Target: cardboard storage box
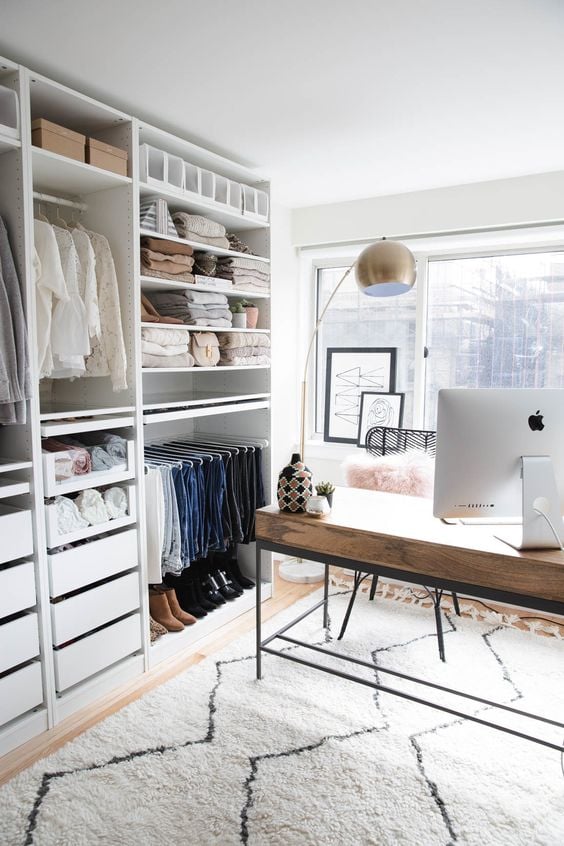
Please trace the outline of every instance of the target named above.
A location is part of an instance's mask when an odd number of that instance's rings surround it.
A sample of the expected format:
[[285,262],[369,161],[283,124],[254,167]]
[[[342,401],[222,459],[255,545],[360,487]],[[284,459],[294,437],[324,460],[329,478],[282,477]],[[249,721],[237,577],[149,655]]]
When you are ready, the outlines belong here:
[[85,146],[86,136],[41,118],[32,121],[31,125],[32,131],[32,141],[33,145],[70,158],[83,162],[85,161]]
[[126,151],[101,141],[94,138],[88,137],[86,143],[86,162],[97,167],[125,176],[127,176],[127,165],[128,155]]

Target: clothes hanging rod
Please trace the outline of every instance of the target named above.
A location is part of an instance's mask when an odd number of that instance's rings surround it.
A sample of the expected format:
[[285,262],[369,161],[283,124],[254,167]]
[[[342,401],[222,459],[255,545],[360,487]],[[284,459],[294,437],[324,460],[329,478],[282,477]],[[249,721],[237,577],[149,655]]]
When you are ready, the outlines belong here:
[[72,208],[82,211],[87,211],[87,205],[78,201],[71,200],[66,198],[34,191],[33,196],[34,200],[43,202]]

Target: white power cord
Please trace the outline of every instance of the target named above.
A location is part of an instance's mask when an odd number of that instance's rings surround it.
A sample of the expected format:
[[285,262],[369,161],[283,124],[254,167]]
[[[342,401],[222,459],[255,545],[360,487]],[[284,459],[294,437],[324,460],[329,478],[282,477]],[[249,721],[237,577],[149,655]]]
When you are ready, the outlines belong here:
[[[543,516],[550,528],[557,544],[558,548],[564,549],[560,536],[556,530],[551,520],[546,512],[551,504],[546,497],[537,497],[533,503],[533,509],[538,515]],[[564,771],[564,762],[563,764],[563,773]]]

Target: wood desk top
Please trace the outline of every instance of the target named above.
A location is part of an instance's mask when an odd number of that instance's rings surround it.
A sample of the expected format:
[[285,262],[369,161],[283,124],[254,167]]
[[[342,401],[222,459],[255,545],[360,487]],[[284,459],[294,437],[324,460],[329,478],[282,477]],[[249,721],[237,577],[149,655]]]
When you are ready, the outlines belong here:
[[492,526],[447,525],[432,515],[432,501],[420,498],[351,488],[338,488],[334,494],[332,511],[329,515],[319,518],[279,511],[274,505],[256,511],[256,534],[257,540],[350,559],[444,579],[558,601],[564,603],[564,550],[518,551],[494,537]]

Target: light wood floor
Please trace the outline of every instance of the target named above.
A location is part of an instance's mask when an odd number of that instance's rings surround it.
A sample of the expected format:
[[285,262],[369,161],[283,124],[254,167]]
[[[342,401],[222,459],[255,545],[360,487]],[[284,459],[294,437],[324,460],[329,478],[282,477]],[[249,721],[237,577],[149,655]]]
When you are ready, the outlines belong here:
[[[142,677],[126,684],[74,714],[53,728],[0,758],[0,785],[4,783],[40,759],[51,754],[92,726],[186,669],[202,661],[242,635],[255,629],[255,613],[253,609],[220,629],[201,644],[196,644],[193,651],[187,650],[181,654],[165,661]],[[275,574],[274,597],[263,604],[263,621],[279,613],[319,587],[319,584],[307,585],[289,583],[278,578],[276,567]]]

